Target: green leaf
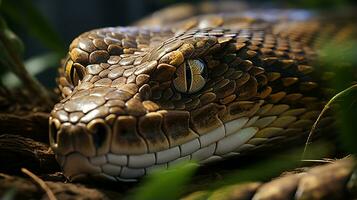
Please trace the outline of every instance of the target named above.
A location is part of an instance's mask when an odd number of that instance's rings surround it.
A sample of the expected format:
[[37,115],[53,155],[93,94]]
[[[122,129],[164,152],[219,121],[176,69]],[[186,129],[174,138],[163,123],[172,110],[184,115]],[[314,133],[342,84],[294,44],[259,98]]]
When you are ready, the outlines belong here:
[[189,195],[182,198],[180,199],[183,200],[207,200],[207,199],[211,194],[211,192],[209,191],[196,191],[196,192],[189,194]]
[[319,61],[324,68],[324,70],[330,70],[336,75],[331,83],[330,81],[330,87],[338,91],[344,90],[346,88],[351,85],[352,82],[357,78],[355,77],[357,69],[356,70],[357,62],[357,40],[348,40],[338,43],[336,42],[328,43],[322,47],[320,54]]
[[[53,53],[49,53],[47,54],[43,54],[29,59],[25,61],[25,65],[26,69],[29,73],[31,76],[35,76],[40,73],[48,69],[58,65],[61,58],[58,54]],[[5,73],[1,78],[2,82],[6,83],[7,87],[10,88],[14,88],[20,85],[21,81],[12,73],[8,72],[9,73]]]
[[129,197],[129,199],[140,200],[151,200],[166,199],[164,200],[178,199],[182,192],[184,188],[190,179],[196,169],[197,169],[198,165],[192,162],[188,163],[183,163],[176,166],[171,169],[162,171],[157,171],[150,175],[146,178],[141,186],[134,191],[135,192],[132,197]]
[[343,95],[339,95],[339,97],[333,96],[331,104],[339,106],[336,113],[336,117],[338,124],[338,135],[343,146],[348,153],[357,153],[357,147],[354,142],[357,141],[357,134],[355,134],[357,127],[357,123],[354,122],[357,117],[357,103],[356,105],[357,94],[356,85],[351,87],[352,83],[356,84],[357,77],[357,40],[349,39],[338,42],[331,42],[324,45],[320,53],[319,63],[320,63],[324,70],[333,72],[334,76],[328,83],[331,88],[337,92],[343,93]]
[[10,189],[4,193],[2,197],[0,197],[1,200],[14,200],[17,192],[17,189],[16,188],[12,188]]
[[25,61],[25,66],[27,70],[30,74],[35,75],[44,71],[51,67],[59,65],[61,57],[58,55],[54,53],[46,53],[48,54],[44,54],[37,56],[33,57]]
[[32,3],[32,1],[28,0],[15,0],[17,1],[9,0],[4,0],[2,6],[0,9],[2,13],[3,13],[16,23],[23,27],[31,34],[44,44],[44,45],[53,50],[57,52],[58,54],[63,55],[65,52],[64,42],[62,40],[46,19],[36,8]]
[[0,65],[7,67],[11,71],[17,76],[32,93],[37,94],[36,97],[46,105],[50,106],[53,102],[49,94],[45,88],[35,79],[29,75],[29,74],[26,70],[21,53],[23,52],[23,46],[21,41],[12,31],[8,29],[5,22],[1,18],[1,22],[0,22],[2,29],[0,29]]
[[356,101],[357,97],[357,85],[355,85],[351,87],[345,90],[346,91],[347,90],[347,94],[341,98],[338,104],[340,107],[337,113],[337,120],[339,129],[339,133],[338,135],[340,139],[342,142],[342,144],[346,151],[353,154],[357,154],[357,145],[356,147],[357,135],[356,133],[357,127],[356,121],[357,117],[357,111],[356,113],[357,107]]
[[[0,69],[0,74],[2,74],[5,72],[6,68],[11,69],[14,67],[14,59],[20,58],[20,56],[16,53],[21,53],[14,50],[17,48],[20,50],[22,48],[17,45],[21,45],[22,42],[16,42],[17,38],[16,35],[12,34],[11,30],[9,30],[7,25],[4,19],[0,16],[0,63],[2,66]],[[12,52],[14,52],[17,54],[12,55]]]
[[6,23],[4,19],[0,16],[0,31],[2,31],[6,29],[7,28],[8,28]]
[[[22,65],[22,57],[24,50],[24,46],[20,38],[8,28],[7,24],[4,19],[0,16],[0,63],[5,67],[15,72],[17,68],[15,66],[21,63]],[[0,72],[1,74],[4,72],[4,68],[1,68]]]
[[5,29],[4,31],[4,35],[8,40],[14,51],[16,51],[20,58],[21,57],[22,57],[24,53],[24,45],[22,41],[14,32],[9,29]]

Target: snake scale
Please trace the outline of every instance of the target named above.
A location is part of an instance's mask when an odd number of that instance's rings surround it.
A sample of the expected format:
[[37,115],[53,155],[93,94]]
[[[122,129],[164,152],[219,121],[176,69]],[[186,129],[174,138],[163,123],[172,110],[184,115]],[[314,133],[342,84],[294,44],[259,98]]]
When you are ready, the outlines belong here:
[[[325,85],[332,77],[330,72],[318,69],[315,63],[318,51],[326,40],[339,42],[351,36],[354,32],[354,28],[326,20],[307,12],[279,10],[272,10],[269,15],[260,11],[202,15],[167,24],[149,26],[102,28],[83,33],[71,43],[68,54],[63,63],[58,80],[59,86],[63,99],[55,105],[50,118],[50,143],[65,174],[71,181],[86,178],[102,178],[117,181],[134,180],[159,168],[167,168],[181,161],[194,160],[204,163],[215,161],[242,154],[249,154],[251,150],[274,145],[306,135],[322,108],[331,91]],[[321,127],[328,127],[333,121],[332,117],[326,116],[320,122]]]

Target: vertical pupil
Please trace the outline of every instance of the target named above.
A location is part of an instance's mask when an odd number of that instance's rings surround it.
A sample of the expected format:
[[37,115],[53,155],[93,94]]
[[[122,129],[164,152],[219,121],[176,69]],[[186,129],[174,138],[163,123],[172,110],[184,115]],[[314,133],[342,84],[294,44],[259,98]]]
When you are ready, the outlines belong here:
[[75,70],[77,71],[77,75],[80,81],[81,80],[84,78],[84,74],[79,70]]
[[75,73],[75,69],[72,65],[71,67],[70,74],[70,78],[73,85],[77,84],[75,82],[75,77],[74,79]]
[[192,75],[191,68],[187,60],[185,63],[186,68],[185,66],[186,74],[187,90],[188,91],[190,90],[192,81]]

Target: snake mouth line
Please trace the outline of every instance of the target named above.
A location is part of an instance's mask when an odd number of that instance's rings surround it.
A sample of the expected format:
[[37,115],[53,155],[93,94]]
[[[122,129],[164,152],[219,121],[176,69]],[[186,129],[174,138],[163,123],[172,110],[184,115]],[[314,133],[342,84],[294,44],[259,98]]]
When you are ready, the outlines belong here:
[[[226,123],[203,135],[180,145],[156,152],[134,155],[115,154],[109,150],[107,153],[91,156],[85,155],[81,149],[74,147],[72,151],[61,152],[61,148],[55,142],[55,140],[51,139],[51,146],[57,154],[57,159],[63,169],[65,175],[71,180],[76,180],[88,176],[104,178],[106,179],[120,181],[124,180],[129,181],[140,177],[156,169],[161,168],[166,169],[180,162],[190,160],[198,161],[200,163],[207,163],[213,161],[219,160],[223,158],[236,155],[247,149],[255,148],[257,143],[263,143],[269,141],[269,139],[258,138],[254,139],[254,135],[258,132],[259,128],[253,125],[258,119],[258,117],[243,117]],[[253,143],[247,144],[249,139]]]
[[[155,169],[160,168],[166,169],[180,162],[190,160],[198,161],[200,163],[206,163],[241,154],[254,149],[272,145],[274,143],[285,141],[302,136],[311,128],[316,111],[308,111],[304,108],[290,108],[282,104],[267,107],[263,106],[257,111],[258,115],[254,115],[242,117],[232,118],[226,122],[217,117],[218,127],[212,128],[208,131],[189,138],[179,144],[165,147],[161,146],[155,151],[149,151],[149,138],[140,138],[144,141],[145,147],[145,151],[137,151],[143,148],[134,142],[118,140],[118,135],[122,134],[126,134],[131,137],[139,136],[136,132],[127,132],[125,129],[126,123],[120,123],[120,129],[117,124],[111,128],[101,119],[94,120],[86,125],[82,124],[74,124],[65,123],[61,124],[57,118],[50,117],[50,141],[51,147],[54,151],[66,177],[72,180],[76,180],[86,177],[95,177],[118,181],[137,179]],[[319,122],[322,127],[327,126],[333,121],[333,117],[326,117]],[[194,132],[189,126],[188,130]],[[132,123],[136,127],[138,124]],[[120,115],[117,121],[120,121]]]

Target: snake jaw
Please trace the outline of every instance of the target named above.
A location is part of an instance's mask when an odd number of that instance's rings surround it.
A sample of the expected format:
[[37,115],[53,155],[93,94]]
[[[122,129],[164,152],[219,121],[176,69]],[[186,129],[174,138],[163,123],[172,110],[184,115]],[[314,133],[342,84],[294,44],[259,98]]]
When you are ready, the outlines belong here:
[[[263,102],[256,103],[250,106],[232,106],[227,111],[224,106],[219,106],[215,103],[210,103],[200,108],[191,111],[165,110],[159,110],[160,106],[150,101],[141,101],[137,99],[133,102],[127,101],[121,111],[109,115],[103,119],[97,118],[90,120],[87,125],[80,121],[74,124],[70,123],[69,117],[65,122],[62,110],[54,110],[50,119],[50,131],[51,145],[66,177],[72,180],[80,180],[86,177],[99,177],[111,180],[131,180],[139,177],[158,167],[166,168],[180,161],[194,159],[211,161],[217,159],[222,159],[221,155],[231,155],[229,151],[241,145],[253,136],[260,129],[243,126],[255,122],[248,118],[233,120],[241,117],[255,113]],[[80,100],[81,108],[86,108],[90,107],[99,113],[100,107],[93,108],[91,102],[88,106],[84,106],[84,102]],[[131,111],[128,107],[132,107],[136,109],[141,106],[146,109],[144,113]],[[70,100],[64,100],[63,105],[64,109],[67,103],[74,108],[79,108]],[[232,143],[229,137],[224,139],[227,134],[234,136],[236,143]],[[225,125],[224,117],[231,125]],[[225,147],[228,141],[230,147]],[[225,113],[230,112],[229,118]],[[79,111],[74,111],[68,116]],[[106,103],[100,106],[108,106]],[[213,155],[215,151],[218,155]]]

